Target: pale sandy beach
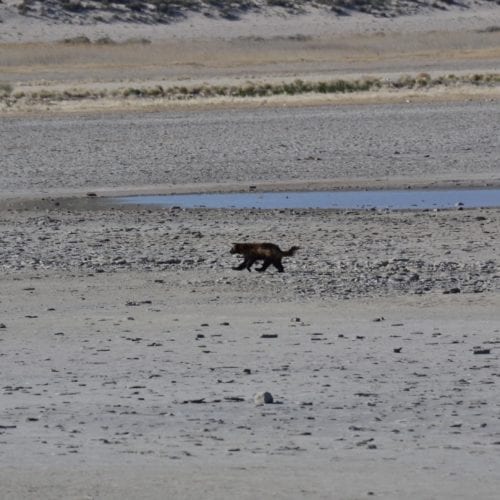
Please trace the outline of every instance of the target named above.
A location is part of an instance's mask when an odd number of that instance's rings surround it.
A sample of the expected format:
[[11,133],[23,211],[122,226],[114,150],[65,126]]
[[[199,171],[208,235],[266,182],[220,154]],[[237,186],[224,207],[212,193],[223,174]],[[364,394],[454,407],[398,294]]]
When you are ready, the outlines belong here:
[[[463,207],[458,191],[455,207],[448,210],[188,209],[121,206],[111,201],[114,195],[302,190],[499,188],[500,180],[499,84],[491,83],[333,94],[182,101],[137,99],[0,99],[0,362],[0,497],[7,499],[270,499],[497,499],[499,486],[500,430],[498,386],[500,374],[500,209]],[[0,74],[4,92],[68,92],[74,88],[108,91],[126,86],[213,85],[359,77],[370,74],[382,79],[427,72],[430,76],[499,73],[498,32],[500,9],[492,4],[385,19],[366,15],[329,17],[314,11],[302,16],[249,15],[236,22],[197,16],[168,26],[101,23],[74,25],[15,15],[15,1],[0,3]],[[298,244],[298,254],[283,259],[285,273],[234,271],[241,258],[229,253],[233,241],[273,241],[285,249]],[[105,34],[120,43],[112,46],[60,44],[65,36],[86,35],[92,40]],[[274,403],[256,405],[255,394],[271,392]],[[152,44],[121,43],[133,37],[147,37]]]

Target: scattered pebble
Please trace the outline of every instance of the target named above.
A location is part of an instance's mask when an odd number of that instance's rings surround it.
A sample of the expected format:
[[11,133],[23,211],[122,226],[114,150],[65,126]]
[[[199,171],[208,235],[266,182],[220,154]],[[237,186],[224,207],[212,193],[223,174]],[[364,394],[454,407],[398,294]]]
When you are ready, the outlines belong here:
[[259,392],[255,394],[254,399],[255,404],[258,405],[271,404],[275,401],[271,393],[267,392]]
[[473,353],[476,355],[483,355],[490,354],[492,350],[484,348],[486,349],[474,349]]

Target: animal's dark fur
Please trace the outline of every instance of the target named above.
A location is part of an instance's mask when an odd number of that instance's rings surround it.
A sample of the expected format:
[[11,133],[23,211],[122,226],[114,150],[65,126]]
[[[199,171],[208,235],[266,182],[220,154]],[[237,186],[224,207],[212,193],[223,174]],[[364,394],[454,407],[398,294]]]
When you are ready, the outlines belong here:
[[257,271],[262,272],[266,270],[271,264],[278,269],[279,272],[283,272],[284,269],[281,261],[283,257],[293,256],[299,248],[298,246],[292,246],[288,251],[283,251],[276,245],[272,243],[234,243],[230,251],[231,254],[239,254],[244,256],[243,262],[239,265],[232,268],[235,270],[242,270],[246,268],[251,272],[251,267],[258,259],[263,261],[262,267],[256,269]]

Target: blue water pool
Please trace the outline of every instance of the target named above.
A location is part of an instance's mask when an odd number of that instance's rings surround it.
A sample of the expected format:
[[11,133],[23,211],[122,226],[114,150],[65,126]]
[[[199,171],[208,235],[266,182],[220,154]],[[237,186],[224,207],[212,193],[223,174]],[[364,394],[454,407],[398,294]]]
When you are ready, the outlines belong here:
[[449,208],[462,206],[466,208],[481,207],[500,207],[500,189],[462,189],[450,190],[385,190],[363,191],[321,191],[299,192],[267,192],[161,195],[133,196],[114,198],[113,201],[119,204],[130,204],[146,206],[193,208],[276,209],[297,208],[380,209],[416,209]]

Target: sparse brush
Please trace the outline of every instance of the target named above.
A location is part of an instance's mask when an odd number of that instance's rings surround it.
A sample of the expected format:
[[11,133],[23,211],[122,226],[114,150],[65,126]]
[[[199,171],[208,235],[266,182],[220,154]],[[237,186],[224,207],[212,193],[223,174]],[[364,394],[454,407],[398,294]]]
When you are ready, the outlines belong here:
[[12,93],[13,89],[13,87],[10,83],[4,82],[0,82],[0,96],[8,96]]
[[95,94],[94,94],[89,91],[77,89],[73,89],[69,90],[65,90],[61,95],[63,99],[68,100],[72,100],[85,99],[91,97],[99,97],[99,93]]
[[150,39],[142,37],[131,37],[133,38],[129,38],[123,43],[130,44],[143,44],[143,45],[152,43]]
[[500,32],[500,26],[492,25],[494,26],[490,26],[482,30],[478,30],[479,33],[495,33]]
[[392,86],[397,89],[404,88],[412,88],[415,86],[416,80],[415,78],[408,75],[404,75],[397,80],[393,82],[392,81]]
[[84,35],[80,35],[72,37],[63,39],[61,43],[70,44],[90,44],[91,42],[90,38]]
[[144,97],[145,95],[144,89],[134,88],[128,88],[123,90],[123,97],[127,98],[132,96],[133,97]]
[[420,73],[416,77],[405,75],[395,80],[383,80],[373,77],[366,77],[354,80],[339,79],[327,81],[309,82],[298,79],[292,82],[272,83],[255,83],[250,81],[241,86],[233,85],[200,85],[191,87],[181,86],[164,87],[160,85],[140,87],[132,87],[117,89],[86,90],[78,89],[69,89],[61,91],[44,88],[30,93],[22,92],[14,93],[12,85],[8,83],[0,83],[0,100],[9,106],[17,100],[24,99],[28,102],[33,103],[40,101],[45,103],[55,101],[71,101],[91,99],[95,100],[110,97],[116,98],[157,99],[181,100],[202,99],[213,97],[245,98],[250,97],[262,97],[284,95],[292,96],[310,93],[326,94],[374,91],[382,89],[389,89],[393,90],[430,88],[438,86],[457,86],[461,85],[490,86],[500,85],[500,74],[495,73],[485,74],[474,74],[458,76],[451,74],[431,78],[427,73]]
[[95,44],[100,45],[114,45],[118,42],[116,42],[111,38],[108,36],[104,36],[95,40]]
[[[191,12],[202,13],[211,17],[220,17],[228,19],[239,19],[242,14],[250,12],[264,12],[268,10],[282,9],[289,13],[299,14],[311,8],[327,10],[341,16],[359,12],[378,17],[390,17],[416,13],[430,7],[439,10],[446,9],[448,5],[460,5],[459,0],[427,0],[422,2],[414,0],[401,1],[396,0],[233,0],[39,0],[23,0],[18,3],[18,11],[24,15],[34,15],[59,20],[63,18],[71,21],[75,18],[79,21],[86,18],[105,23],[115,20],[119,21],[149,23],[163,23],[175,18],[185,17]],[[499,26],[492,26],[479,32],[493,33],[499,30]],[[498,3],[500,0],[491,0],[492,3]],[[287,39],[293,40],[293,35]],[[297,40],[305,41],[298,37]]]
[[255,96],[255,86],[251,84],[247,85],[243,87],[239,87],[237,90],[237,95],[240,97],[251,97]]
[[85,5],[79,0],[62,0],[61,3],[61,7],[66,10],[73,12],[80,12],[85,10]]
[[160,85],[155,86],[155,87],[148,89],[145,90],[145,94],[146,96],[156,98],[163,97],[165,94],[163,87]]

